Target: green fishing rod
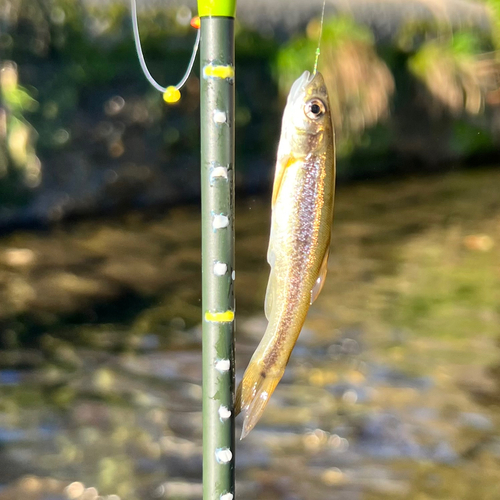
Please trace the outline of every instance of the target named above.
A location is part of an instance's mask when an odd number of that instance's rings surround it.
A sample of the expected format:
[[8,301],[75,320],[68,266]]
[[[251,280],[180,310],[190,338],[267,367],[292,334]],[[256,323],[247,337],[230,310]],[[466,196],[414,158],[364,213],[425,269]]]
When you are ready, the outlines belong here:
[[202,336],[203,394],[203,500],[232,500],[234,496],[234,320],[235,315],[234,290],[234,105],[235,98],[234,81],[234,21],[236,9],[236,0],[198,0],[199,19],[195,17],[190,24],[198,30],[187,72],[176,86],[162,87],[153,77],[148,69],[142,52],[138,25],[136,0],[131,0],[132,21],[134,38],[141,67],[147,79],[158,91],[162,92],[165,103],[174,104],[181,98],[180,91],[189,76],[199,45],[201,62],[200,75],[201,153],[202,243],[202,290],[203,332]]
[[234,185],[234,22],[237,0],[198,0],[201,38],[200,43],[201,169],[202,204],[202,256],[203,358],[203,500],[232,500],[234,496],[234,356]]

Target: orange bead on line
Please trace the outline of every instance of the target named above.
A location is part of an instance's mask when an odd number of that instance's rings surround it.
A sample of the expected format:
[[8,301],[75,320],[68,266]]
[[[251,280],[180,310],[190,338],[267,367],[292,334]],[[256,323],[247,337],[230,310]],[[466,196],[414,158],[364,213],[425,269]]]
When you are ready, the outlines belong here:
[[191,19],[190,24],[194,29],[199,29],[200,27],[200,17],[198,16],[196,16]]

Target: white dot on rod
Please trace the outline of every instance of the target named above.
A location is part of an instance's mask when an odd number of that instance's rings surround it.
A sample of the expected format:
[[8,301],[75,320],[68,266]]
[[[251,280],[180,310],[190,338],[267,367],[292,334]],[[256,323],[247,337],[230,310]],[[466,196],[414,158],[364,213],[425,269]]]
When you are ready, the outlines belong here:
[[221,124],[226,122],[227,118],[226,112],[219,110],[214,110],[213,114],[213,118],[215,123]]
[[215,454],[216,458],[217,461],[222,464],[226,464],[230,462],[232,458],[232,453],[230,449],[228,448],[221,448],[216,450]]
[[215,229],[219,229],[226,228],[229,224],[229,219],[226,215],[220,214],[216,215],[214,215],[213,220],[213,228]]
[[229,418],[231,416],[231,412],[226,406],[222,405],[221,405],[218,411],[220,419],[223,420],[225,420]]
[[230,360],[228,359],[221,359],[217,361],[216,360],[215,367],[216,369],[221,372],[227,372],[230,368]]
[[214,263],[213,271],[216,276],[224,276],[227,272],[227,264],[218,261]]
[[220,166],[216,166],[218,167],[214,167],[211,173],[211,178],[214,179],[219,178],[228,180],[228,170],[226,167]]

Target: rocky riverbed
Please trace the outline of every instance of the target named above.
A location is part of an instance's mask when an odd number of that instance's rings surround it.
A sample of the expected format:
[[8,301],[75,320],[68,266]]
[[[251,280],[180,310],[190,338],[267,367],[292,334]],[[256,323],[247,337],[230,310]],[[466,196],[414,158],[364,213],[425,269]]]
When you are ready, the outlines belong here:
[[[498,347],[500,288],[500,205],[498,201],[499,170],[484,170],[387,182],[359,184],[339,189],[329,274],[324,290],[312,309],[286,373],[258,427],[237,447],[237,496],[243,500],[332,498],[346,500],[494,499],[500,475],[500,351]],[[200,237],[198,208],[188,205],[163,214],[130,212],[118,218],[68,222],[43,231],[19,231],[0,239],[1,322],[0,381],[0,499],[201,499]],[[269,203],[266,197],[240,200],[237,207],[237,378],[242,372],[265,327],[262,305],[268,271],[265,257],[269,225]]]

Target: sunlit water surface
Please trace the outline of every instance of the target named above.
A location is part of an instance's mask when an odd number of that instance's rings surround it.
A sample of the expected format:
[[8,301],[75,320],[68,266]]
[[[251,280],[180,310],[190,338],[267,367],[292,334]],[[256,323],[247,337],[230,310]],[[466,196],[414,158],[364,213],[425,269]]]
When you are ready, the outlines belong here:
[[[339,188],[328,279],[309,316],[284,377],[258,426],[237,448],[237,498],[252,500],[499,499],[500,469],[500,171],[488,170]],[[163,216],[127,215],[115,220],[73,223],[47,232],[12,234],[0,240],[0,315],[4,350],[0,351],[0,499],[124,499],[201,499],[200,238],[198,209],[189,207],[172,210]],[[239,379],[265,327],[262,305],[269,271],[265,260],[269,226],[269,201],[263,198],[241,200],[237,208],[237,375]]]

